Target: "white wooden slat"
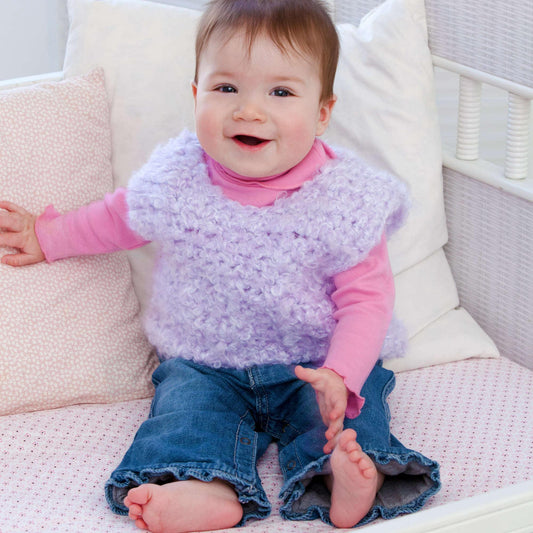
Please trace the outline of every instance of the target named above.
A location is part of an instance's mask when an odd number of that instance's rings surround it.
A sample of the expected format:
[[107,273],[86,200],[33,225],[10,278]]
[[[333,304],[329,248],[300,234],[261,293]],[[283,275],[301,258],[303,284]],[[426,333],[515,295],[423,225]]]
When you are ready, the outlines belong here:
[[508,116],[506,146],[505,173],[505,177],[509,179],[526,179],[528,172],[529,132],[530,122],[530,115],[531,105],[528,99],[509,93],[508,104]]
[[465,76],[460,76],[459,100],[456,155],[459,160],[473,161],[479,159],[480,126],[481,110],[481,96],[482,86],[480,82]]
[[57,72],[47,73],[43,74],[0,81],[0,90],[5,90],[17,88],[27,86],[33,85],[38,83],[49,82],[54,82],[61,81],[64,77],[62,70]]

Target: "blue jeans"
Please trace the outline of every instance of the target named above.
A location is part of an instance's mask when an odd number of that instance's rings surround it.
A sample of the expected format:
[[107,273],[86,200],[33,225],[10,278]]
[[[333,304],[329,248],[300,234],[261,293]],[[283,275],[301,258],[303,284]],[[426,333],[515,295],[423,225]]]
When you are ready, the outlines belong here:
[[[297,379],[292,366],[276,365],[259,366],[244,370],[214,369],[179,359],[168,359],[152,375],[156,390],[149,418],[140,427],[129,450],[106,484],[106,496],[112,510],[119,514],[128,514],[122,501],[130,488],[148,482],[160,484],[193,478],[205,481],[220,479],[232,484],[243,507],[243,525],[249,518],[265,518],[272,509],[261,484],[256,466],[258,460],[272,441],[277,442],[284,482],[280,495],[283,502],[280,512],[283,518],[294,520],[311,520],[319,518],[329,524],[330,495],[320,474],[329,473],[329,456],[323,453],[325,427],[321,419],[314,391],[311,386]],[[359,524],[364,524],[378,517],[392,518],[400,514],[418,510],[440,487],[438,464],[417,452],[405,448],[389,431],[390,415],[386,399],[394,387],[394,375],[377,363],[361,391],[366,401],[361,413],[356,419],[345,419],[345,428],[354,428],[358,435],[357,441],[386,477],[372,508]]]

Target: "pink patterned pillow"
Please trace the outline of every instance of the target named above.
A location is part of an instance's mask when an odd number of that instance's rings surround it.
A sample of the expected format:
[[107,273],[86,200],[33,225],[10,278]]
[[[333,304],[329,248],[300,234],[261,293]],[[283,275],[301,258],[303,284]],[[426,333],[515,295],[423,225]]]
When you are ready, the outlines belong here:
[[[157,361],[141,330],[138,302],[132,287],[129,263],[124,253],[107,256],[83,257],[19,268],[14,268],[0,264],[0,414],[46,409],[77,403],[104,403],[146,397],[152,393],[150,377]],[[63,81],[0,92],[0,198],[16,203],[35,213],[41,213],[48,204],[53,204],[60,213],[100,198],[113,187],[111,165],[111,138],[103,70],[97,69],[89,74]]]

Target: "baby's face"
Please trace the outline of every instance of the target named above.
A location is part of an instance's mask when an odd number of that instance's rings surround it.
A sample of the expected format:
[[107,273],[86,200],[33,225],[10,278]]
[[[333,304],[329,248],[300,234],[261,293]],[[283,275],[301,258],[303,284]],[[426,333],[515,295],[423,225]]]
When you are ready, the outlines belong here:
[[249,55],[247,42],[241,33],[237,33],[227,41],[216,37],[211,38],[200,59],[197,84],[193,85],[195,108],[196,131],[201,145],[210,156],[237,174],[252,178],[265,178],[283,173],[299,163],[309,151],[317,135],[321,135],[326,129],[334,102],[334,98],[327,102],[320,102],[321,84],[317,63],[291,50],[286,55],[267,37],[260,35],[256,38]]

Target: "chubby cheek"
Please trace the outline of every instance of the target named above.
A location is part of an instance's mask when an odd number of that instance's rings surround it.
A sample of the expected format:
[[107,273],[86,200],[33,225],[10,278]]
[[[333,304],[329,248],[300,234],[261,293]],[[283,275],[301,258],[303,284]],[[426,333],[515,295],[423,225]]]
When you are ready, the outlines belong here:
[[207,131],[212,133],[215,127],[217,122],[215,113],[209,111],[209,107],[201,103],[195,107],[195,123],[197,132],[203,131]]
[[316,128],[315,124],[307,120],[296,121],[292,120],[287,122],[284,128],[284,143],[287,149],[297,157],[296,154],[305,156],[311,148],[315,140],[316,134]]
[[196,133],[200,143],[204,148],[211,157],[213,155],[209,152],[213,149],[213,145],[216,144],[216,140],[221,136],[222,130],[221,124],[217,119],[215,114],[209,112],[204,107],[201,111],[196,110],[195,117],[195,121]]

